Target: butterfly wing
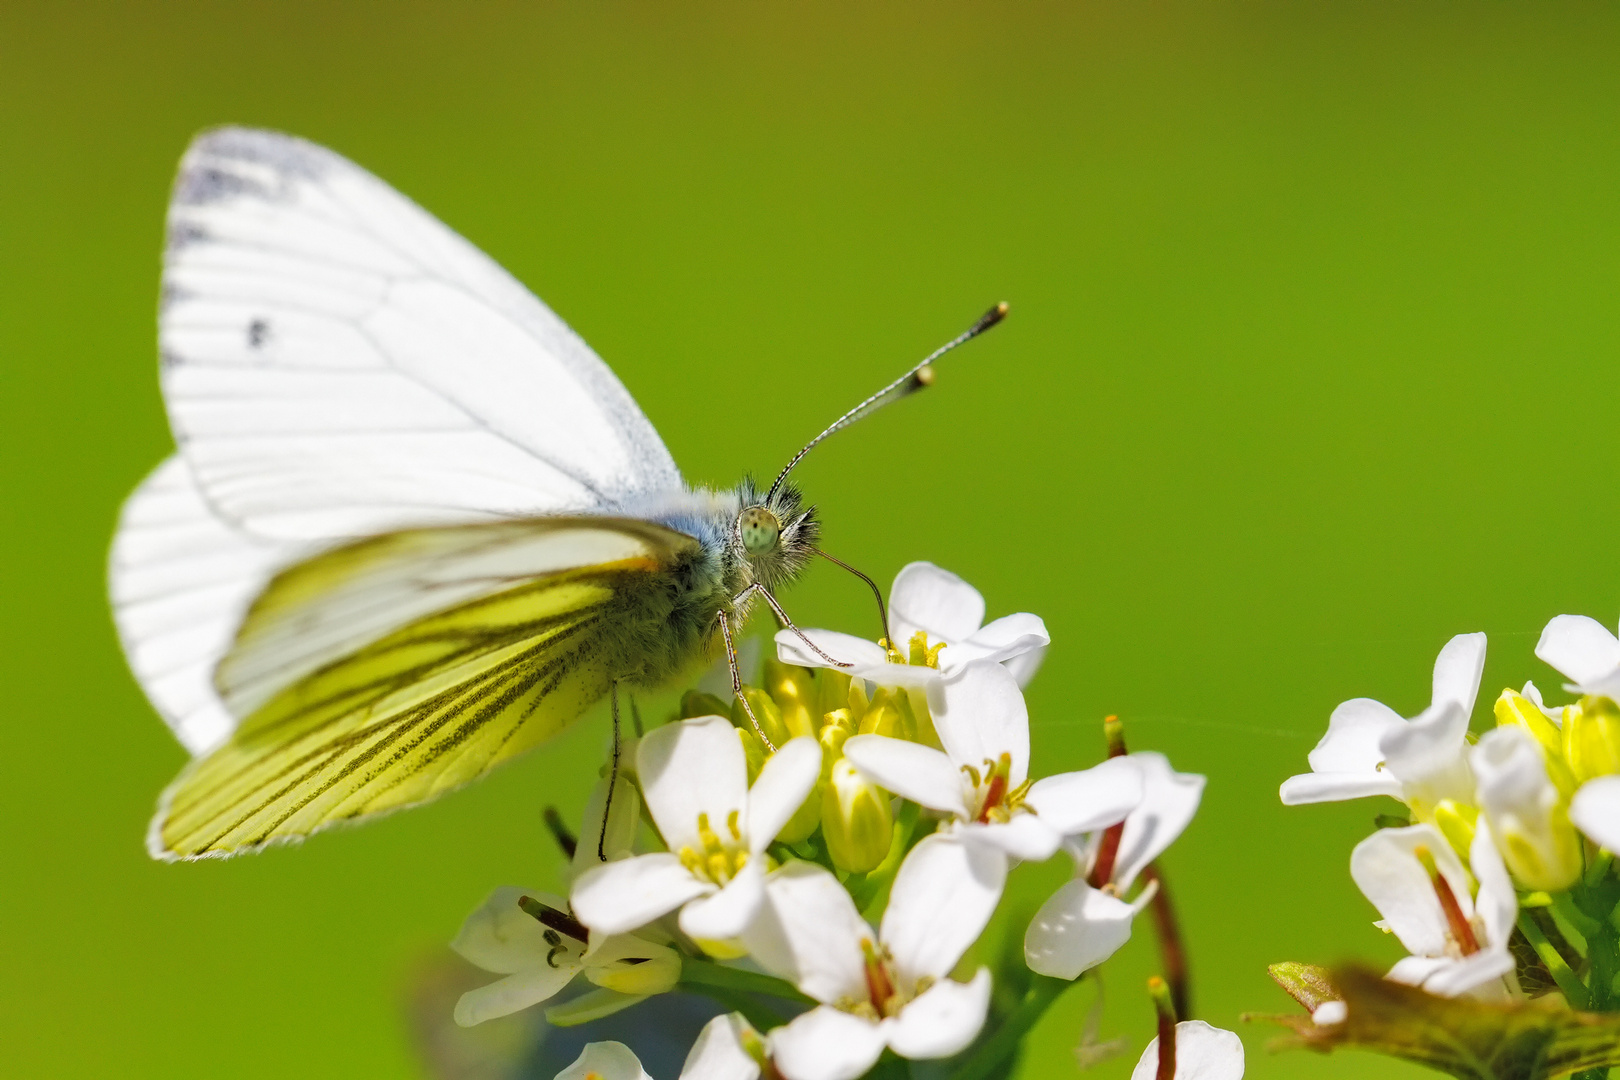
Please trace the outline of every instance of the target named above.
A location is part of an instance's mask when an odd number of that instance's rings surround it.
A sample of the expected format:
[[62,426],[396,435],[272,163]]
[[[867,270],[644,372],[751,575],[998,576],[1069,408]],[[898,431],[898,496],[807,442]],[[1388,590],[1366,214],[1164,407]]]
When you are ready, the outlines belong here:
[[210,504],[233,523],[261,536],[295,539],[361,535],[399,526],[614,508],[640,495],[681,489],[679,473],[653,428],[607,366],[540,301],[478,250],[386,184],[334,153],[287,135],[223,128],[200,136],[184,156],[171,203],[160,321],[163,390],[176,438]]
[[181,453],[154,472],[125,503],[109,573],[115,618],[132,668],[158,710],[192,753],[214,748],[237,723],[213,690],[212,675],[250,603],[277,569],[333,543],[410,523],[469,521],[581,509],[608,510],[642,494],[680,490],[680,475],[652,427],[608,368],[543,304],[480,252],[406,198],[338,155],[287,135],[223,128],[198,137],[182,162],[170,210],[160,325],[164,393]]
[[278,575],[254,604],[216,678],[224,701],[246,719],[222,747],[192,763],[165,795],[148,839],[152,854],[165,859],[219,856],[309,834],[327,825],[420,803],[465,783],[549,737],[599,699],[633,656],[635,639],[664,627],[672,570],[698,553],[695,539],[636,519],[545,518],[522,521],[411,530],[385,534],[319,555]]
[[182,458],[173,455],[154,470],[124,504],[110,557],[109,578],[114,619],[130,666],[160,714],[189,751],[199,754],[223,742],[237,723],[212,687],[213,668],[229,648],[244,612],[281,563],[292,557],[293,546],[257,538],[227,525],[206,504]]

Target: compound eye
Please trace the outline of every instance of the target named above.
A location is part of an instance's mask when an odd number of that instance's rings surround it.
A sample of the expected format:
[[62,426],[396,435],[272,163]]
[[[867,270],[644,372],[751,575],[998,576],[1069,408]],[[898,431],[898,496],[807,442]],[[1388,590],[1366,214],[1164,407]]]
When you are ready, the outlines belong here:
[[766,508],[757,506],[744,509],[738,519],[738,530],[745,550],[751,557],[768,553],[776,547],[781,533],[781,525],[776,516]]

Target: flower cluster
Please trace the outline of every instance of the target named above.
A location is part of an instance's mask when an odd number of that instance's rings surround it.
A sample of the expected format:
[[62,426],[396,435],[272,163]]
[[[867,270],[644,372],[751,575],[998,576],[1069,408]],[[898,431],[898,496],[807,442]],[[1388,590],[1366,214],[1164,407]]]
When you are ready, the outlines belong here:
[[[1076,875],[1044,904],[1023,935],[1022,978],[1035,1008],[1119,949],[1130,936],[1133,918],[1161,889],[1154,861],[1188,824],[1199,803],[1204,778],[1175,772],[1161,754],[1127,752],[1119,724],[1109,722],[1109,758],[1086,770],[1044,776],[1032,769],[1028,712],[1021,688],[1035,673],[1049,639],[1040,618],[1021,613],[984,624],[985,603],[973,587],[935,566],[918,563],[904,568],[891,590],[890,639],[873,642],[827,631],[782,631],[760,681],[730,703],[696,690],[684,696],[679,714],[624,746],[619,774],[602,779],[586,811],[566,898],[520,889],[498,889],[468,921],[453,945],[464,958],[504,978],[463,996],[455,1017],[466,1025],[549,1000],[580,974],[595,988],[546,1011],[552,1024],[581,1023],[679,986],[740,1006],[709,1024],[691,1053],[682,1077],[779,1075],[787,1080],[853,1080],[886,1057],[939,1060],[973,1048],[992,1017],[992,968],[971,958],[1016,865],[1068,853]],[[636,1057],[618,1043],[598,1043],[562,1076],[644,1077]]]
[[[1408,810],[1355,847],[1350,860],[1351,876],[1410,955],[1397,963],[1387,977],[1443,997],[1461,996],[1508,1002],[1559,994],[1573,1010],[1614,1011],[1620,1000],[1620,885],[1612,854],[1620,844],[1620,639],[1593,619],[1565,614],[1548,623],[1535,654],[1563,675],[1574,701],[1550,708],[1533,682],[1503,691],[1494,703],[1495,727],[1476,739],[1468,732],[1487,652],[1485,634],[1460,634],[1445,645],[1435,663],[1430,707],[1408,720],[1373,699],[1353,699],[1334,710],[1327,733],[1308,757],[1312,771],[1284,782],[1281,800],[1288,805],[1386,794],[1403,802]],[[1347,1017],[1342,1002],[1327,1002],[1319,1022],[1342,1025]]]

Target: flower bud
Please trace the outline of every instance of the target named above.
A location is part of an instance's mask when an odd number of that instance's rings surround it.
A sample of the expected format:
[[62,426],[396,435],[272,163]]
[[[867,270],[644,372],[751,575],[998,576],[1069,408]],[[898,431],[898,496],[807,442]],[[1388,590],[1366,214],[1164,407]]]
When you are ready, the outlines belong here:
[[1459,857],[1467,859],[1474,839],[1479,811],[1477,807],[1448,799],[1442,799],[1436,805],[1433,812],[1433,823]]
[[888,854],[892,841],[893,821],[888,794],[862,777],[848,759],[840,758],[834,763],[823,796],[821,815],[824,840],[835,866],[847,872],[864,873],[875,869]]
[[1565,799],[1569,798],[1577,786],[1563,754],[1563,734],[1536,702],[1511,689],[1506,689],[1495,703],[1494,712],[1499,726],[1517,726],[1529,733],[1540,748],[1549,777]]
[[822,775],[804,801],[777,835],[777,840],[784,844],[797,844],[809,838],[821,824],[823,803],[822,792],[825,787],[828,755],[823,745]]
[[1519,726],[1497,727],[1482,738],[1471,756],[1478,783],[1478,799],[1502,850],[1503,859],[1514,877],[1527,888],[1555,892],[1571,887],[1580,877],[1582,859],[1579,839],[1568,817],[1568,804],[1551,781],[1534,738]]
[[762,680],[766,689],[778,706],[784,727],[792,737],[815,734],[823,712],[820,708],[815,676],[810,669],[786,664],[771,656],[764,663]]
[[683,694],[680,701],[680,719],[688,719],[710,715],[727,716],[731,713],[730,707],[718,697],[700,690],[692,689]]
[[1595,777],[1620,773],[1620,705],[1607,697],[1587,696],[1574,705],[1565,707],[1563,717],[1564,754],[1578,784],[1582,784]]
[[903,739],[908,737],[906,724],[896,701],[887,688],[879,688],[859,721],[858,733],[864,735],[872,734]]
[[673,949],[627,934],[609,937],[598,949],[587,957],[584,972],[587,979],[596,985],[625,994],[648,995],[667,992],[673,989],[680,978],[681,958]]
[[744,750],[748,781],[750,787],[757,780],[764,763],[769,754],[759,737],[750,727],[737,729],[737,733]]
[[773,746],[779,748],[793,737],[784,725],[781,711],[771,696],[762,689],[745,686],[740,697],[734,698],[729,714],[732,723],[739,728],[752,731],[754,726],[743,703],[745,698],[760,729]]

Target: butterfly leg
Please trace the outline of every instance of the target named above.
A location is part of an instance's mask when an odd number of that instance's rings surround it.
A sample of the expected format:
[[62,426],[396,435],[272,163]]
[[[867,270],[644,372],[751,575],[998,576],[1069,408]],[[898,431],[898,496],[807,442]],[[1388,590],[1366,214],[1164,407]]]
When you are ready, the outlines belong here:
[[759,591],[782,623],[819,657],[835,667],[844,668],[853,667],[851,663],[838,661],[821,649],[796,626],[771,593],[760,585],[749,586]]
[[605,802],[602,823],[598,841],[598,858],[606,863],[605,842],[619,770],[621,747],[621,737],[618,692],[619,679],[614,679],[610,684],[610,699],[612,718],[612,744],[609,788]]
[[[756,733],[770,751],[774,753],[777,749],[770,739],[763,731],[743,691],[740,674],[738,657],[727,613],[723,610],[718,613],[719,623],[722,631],[734,696],[742,705]],[[747,596],[750,590],[745,590],[742,596]]]

